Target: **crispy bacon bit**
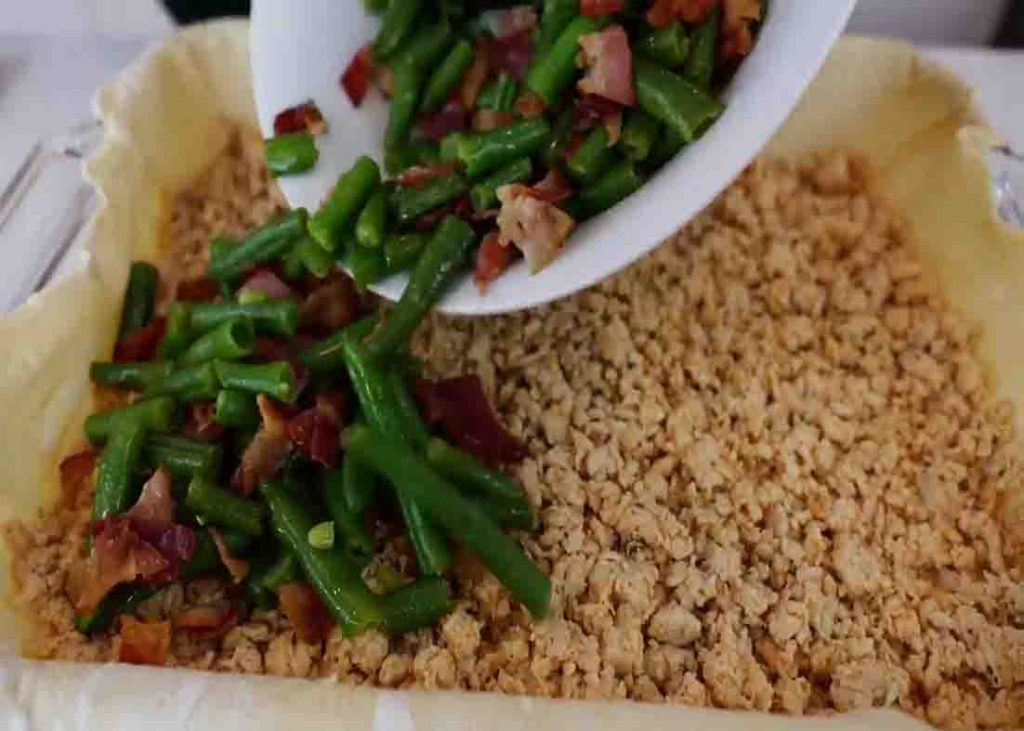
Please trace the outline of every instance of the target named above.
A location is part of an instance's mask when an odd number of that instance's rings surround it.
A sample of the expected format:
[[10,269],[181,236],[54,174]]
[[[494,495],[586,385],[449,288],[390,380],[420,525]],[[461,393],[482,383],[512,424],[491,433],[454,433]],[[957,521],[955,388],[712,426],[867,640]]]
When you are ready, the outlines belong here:
[[536,27],[538,19],[536,11],[529,5],[517,5],[505,10],[495,11],[497,14],[491,27],[494,37],[500,39],[505,39],[521,33],[532,31]]
[[657,28],[663,28],[677,20],[691,24],[696,24],[704,22],[714,8],[720,5],[723,0],[654,0],[647,12],[646,17],[648,23]]
[[522,252],[531,273],[538,272],[551,262],[560,252],[575,224],[571,216],[554,205],[532,194],[531,188],[520,184],[498,187],[497,194],[501,206],[497,219],[502,245],[513,244]]
[[326,640],[333,626],[333,619],[313,588],[307,582],[297,581],[281,585],[277,591],[282,611],[292,624],[299,639],[307,643],[314,643]]
[[151,622],[140,621],[129,615],[121,615],[120,626],[119,636],[120,640],[118,660],[127,663],[161,666],[165,664],[170,647],[172,632],[171,623],[167,621]]
[[552,204],[557,204],[571,198],[574,192],[573,188],[563,174],[557,168],[553,167],[546,173],[545,177],[532,186],[531,192],[533,196]]
[[474,114],[472,127],[476,131],[488,131],[507,126],[511,124],[515,121],[515,117],[511,112],[507,112],[490,109],[478,109]]
[[753,25],[761,20],[762,9],[760,0],[724,0],[724,8],[721,38],[720,57],[723,62],[735,61],[743,58],[750,54],[754,46]]
[[373,86],[377,88],[386,98],[390,99],[393,94],[394,80],[394,76],[389,66],[383,65],[378,65],[373,68],[372,78]]
[[96,453],[89,448],[63,458],[59,466],[62,504],[68,506],[75,505],[80,497],[88,491],[96,465]]
[[187,413],[187,417],[183,426],[183,432],[190,437],[206,441],[213,441],[219,439],[224,434],[224,427],[215,420],[215,403],[211,401],[196,401],[190,403]]
[[189,607],[174,617],[174,628],[187,631],[192,640],[203,641],[216,640],[223,637],[238,624],[239,616],[238,610],[227,602],[218,602],[213,604],[206,604]]
[[581,93],[597,95],[626,106],[633,106],[635,102],[632,69],[632,57],[627,34],[621,25],[613,25],[597,33],[588,34],[580,38],[581,53],[588,73],[576,84]]
[[271,269],[261,267],[252,271],[240,289],[255,292],[261,292],[271,299],[289,298],[294,294],[289,286]]
[[114,362],[135,362],[152,360],[156,356],[157,348],[163,336],[165,325],[165,319],[161,317],[153,319],[150,323],[127,334],[115,344],[113,358]]
[[592,17],[602,17],[622,12],[625,6],[624,0],[582,0],[580,7],[580,11],[582,15]]
[[146,524],[159,527],[170,525],[174,520],[175,508],[170,475],[163,467],[159,467],[145,483],[135,504],[122,516],[126,519],[132,521],[133,525]]
[[133,521],[132,525],[135,531],[161,554],[168,563],[168,569],[160,575],[150,578],[153,583],[161,583],[173,580],[179,576],[181,566],[192,558],[197,542],[195,532],[191,527],[176,523],[155,527],[151,525]]
[[484,237],[477,251],[475,262],[474,279],[479,291],[484,294],[489,284],[499,276],[511,265],[516,250],[510,246],[502,246],[499,241],[499,235],[495,230]]
[[610,147],[617,144],[621,136],[623,121],[623,113],[621,108],[602,118],[602,123],[608,135],[609,139],[608,146]]
[[480,42],[487,55],[490,67],[507,73],[517,80],[523,79],[532,62],[534,54],[533,32],[528,30],[500,38],[485,38]]
[[180,281],[177,285],[175,299],[181,301],[201,302],[214,300],[219,294],[219,286],[217,282],[211,279],[202,277],[194,279]]
[[294,446],[311,460],[319,463],[328,468],[332,468],[336,465],[339,445],[339,433],[338,422],[326,411],[313,407],[300,413],[288,423],[288,434]]
[[373,77],[373,67],[371,55],[371,44],[368,43],[359,49],[340,78],[340,84],[354,106],[359,107],[364,99]]
[[[616,102],[594,94],[581,94],[577,99],[575,107],[575,117],[573,129],[576,133],[588,131],[599,124],[606,125],[605,121],[610,117],[614,117],[622,114],[622,106]],[[578,139],[582,140],[584,136],[580,135]]]
[[401,173],[395,181],[399,186],[415,188],[421,188],[434,179],[446,176],[457,170],[459,164],[455,161],[449,161],[427,166],[412,166]]
[[524,446],[504,429],[499,421],[484,392],[479,376],[473,374],[433,382],[423,379],[417,381],[414,391],[424,418],[430,424],[437,424],[456,445],[489,464],[519,462],[526,455]]
[[245,450],[231,481],[232,488],[244,496],[249,496],[261,482],[274,476],[292,449],[292,444],[288,434],[287,425],[289,417],[281,405],[261,393],[256,397],[262,420],[262,425]]
[[238,583],[245,579],[249,572],[249,562],[243,559],[233,556],[220,531],[214,528],[210,528],[209,533],[216,547],[221,562],[225,567],[234,581]]
[[316,408],[331,417],[339,425],[346,422],[348,413],[348,399],[344,391],[336,390],[332,391],[326,391],[316,394],[315,401]]
[[283,110],[276,115],[274,121],[274,135],[280,135],[289,133],[306,132],[316,135],[326,132],[327,124],[320,110],[314,101],[310,100],[301,104]]
[[324,336],[333,333],[352,322],[359,314],[360,304],[356,287],[350,278],[342,272],[332,272],[326,279],[322,280],[318,286],[308,294],[299,307],[299,327],[303,332],[317,336]]
[[169,561],[151,544],[142,540],[132,527],[129,521],[121,519],[105,519],[98,524],[98,531],[94,532],[93,550],[89,558],[83,562],[75,565],[69,573],[67,585],[69,595],[78,613],[83,614],[94,610],[106,594],[118,584],[138,580],[151,580],[167,572],[170,567]]
[[473,109],[480,92],[489,75],[490,67],[487,48],[479,42],[476,47],[473,62],[462,78],[458,95],[463,110]]
[[529,90],[524,90],[517,98],[514,104],[514,111],[519,115],[525,119],[531,119],[538,118],[543,115],[545,109],[545,105],[542,98],[535,93]]
[[254,357],[263,362],[291,361],[301,352],[315,343],[316,339],[309,335],[299,334],[291,338],[259,337],[254,340]]
[[440,141],[450,133],[464,130],[466,126],[467,113],[462,101],[458,97],[453,97],[438,111],[421,114],[418,118],[416,124],[416,131],[423,136],[436,142]]

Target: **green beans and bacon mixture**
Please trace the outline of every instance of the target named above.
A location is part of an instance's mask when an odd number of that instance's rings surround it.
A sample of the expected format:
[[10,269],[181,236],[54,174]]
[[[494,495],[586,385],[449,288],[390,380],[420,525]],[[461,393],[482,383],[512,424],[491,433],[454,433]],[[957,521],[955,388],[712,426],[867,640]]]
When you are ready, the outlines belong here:
[[[185,626],[211,634],[253,611],[279,605],[303,639],[323,639],[334,624],[349,636],[373,627],[394,634],[431,626],[452,608],[453,553],[459,548],[477,557],[534,617],[544,617],[551,601],[551,582],[506,530],[533,531],[535,522],[523,490],[501,468],[524,457],[524,447],[501,427],[476,375],[431,382],[406,346],[413,330],[458,273],[479,238],[471,225],[455,215],[445,215],[431,232],[418,232],[409,283],[400,301],[384,314],[371,312],[350,279],[334,267],[342,250],[327,252],[318,237],[358,237],[363,220],[373,217],[377,165],[365,157],[344,177],[327,207],[313,216],[295,209],[238,239],[214,240],[205,278],[177,286],[175,301],[157,305],[161,279],[152,264],[131,264],[114,358],[90,365],[90,378],[114,406],[88,416],[83,428],[91,449],[66,459],[61,470],[96,470],[87,553],[68,584],[81,632],[106,632],[119,617],[128,656],[156,662],[128,633],[146,625],[130,618],[135,606],[172,582],[217,575],[236,586],[230,608],[191,617]],[[401,574],[379,554],[397,543],[407,547]]]
[[[358,51],[339,80],[352,105],[359,107],[373,85],[391,100],[383,142],[385,181],[366,158],[343,174],[321,209],[310,218],[311,238],[330,254],[342,256],[362,287],[413,266],[424,249],[425,235],[450,213],[469,223],[477,235],[471,262],[481,292],[521,255],[534,273],[555,259],[577,224],[608,209],[640,188],[648,177],[708,129],[723,112],[720,90],[752,48],[765,11],[763,0],[552,0],[512,6],[469,0],[363,0],[367,11],[382,15],[377,37]],[[314,136],[327,128],[313,100],[282,111],[275,120],[275,136],[265,141],[268,165],[274,175],[298,174],[312,168],[318,159]]]

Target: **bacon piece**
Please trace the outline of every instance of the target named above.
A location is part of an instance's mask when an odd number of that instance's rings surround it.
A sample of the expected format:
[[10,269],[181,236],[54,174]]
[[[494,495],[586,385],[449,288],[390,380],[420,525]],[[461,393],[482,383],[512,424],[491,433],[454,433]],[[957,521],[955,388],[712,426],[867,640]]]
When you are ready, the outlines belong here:
[[474,280],[481,294],[485,293],[488,285],[504,272],[511,264],[514,259],[515,251],[514,247],[500,245],[498,232],[492,231],[484,237],[476,253],[474,273]]
[[309,293],[299,306],[298,320],[300,329],[315,336],[325,336],[334,333],[354,320],[359,315],[360,303],[357,290],[351,279],[342,272],[333,272]]
[[608,146],[610,147],[617,144],[621,136],[623,123],[623,113],[621,108],[620,108],[602,118],[601,122],[607,132],[609,139]]
[[136,525],[145,524],[161,527],[169,525],[174,522],[175,506],[170,475],[163,467],[159,467],[145,483],[136,502],[122,517]]
[[474,113],[472,126],[474,130],[479,132],[488,131],[507,126],[511,124],[515,121],[515,117],[511,112],[507,112],[490,109],[479,109]]
[[348,398],[344,391],[336,390],[332,391],[326,391],[316,394],[315,401],[316,408],[325,413],[333,419],[339,425],[346,422],[348,414]]
[[262,421],[261,427],[245,450],[231,481],[232,488],[244,496],[249,496],[261,482],[274,476],[292,449],[292,444],[288,435],[287,424],[290,416],[281,405],[261,393],[257,399]]
[[271,299],[289,298],[294,294],[291,289],[272,269],[261,267],[252,271],[240,289],[257,292],[261,292]]
[[646,14],[647,22],[657,28],[663,28],[677,20],[690,24],[698,24],[704,22],[713,10],[721,4],[722,0],[654,0]]
[[215,401],[195,401],[188,404],[187,416],[182,428],[185,435],[197,439],[205,441],[214,441],[220,438],[224,432],[224,427],[215,420]]
[[535,9],[529,5],[518,5],[504,10],[494,11],[496,14],[491,29],[494,37],[500,40],[509,38],[522,33],[532,31],[537,25],[538,17]]
[[86,494],[91,483],[96,464],[96,453],[89,448],[63,458],[59,466],[61,493],[61,501],[63,505],[71,506],[76,504],[80,496]]
[[221,562],[225,567],[234,581],[238,583],[245,579],[249,572],[250,567],[248,561],[236,557],[231,554],[230,549],[219,530],[213,528],[209,528],[209,532],[217,550]]
[[507,73],[520,82],[525,76],[532,62],[534,54],[533,32],[528,30],[504,37],[486,38],[479,42],[486,54],[490,68]]
[[175,616],[173,622],[175,629],[187,631],[192,640],[203,641],[216,640],[223,637],[239,623],[239,610],[227,602],[218,602],[213,604],[206,604],[189,607]]
[[254,358],[264,362],[293,361],[297,355],[314,344],[317,340],[312,335],[301,334],[288,338],[266,337],[256,337],[254,344]]
[[595,94],[580,94],[577,99],[574,110],[575,116],[573,129],[577,131],[588,131],[598,124],[601,124],[606,117],[621,111],[622,107],[619,103]]
[[574,192],[573,188],[563,174],[557,168],[551,167],[543,178],[530,188],[531,195],[552,204],[557,204],[571,198]]
[[754,46],[753,24],[761,20],[762,9],[760,0],[724,0],[724,7],[720,51],[720,58],[722,62],[736,61],[749,55]]
[[338,422],[326,411],[313,407],[298,414],[288,423],[288,434],[294,446],[311,460],[330,468],[336,467],[339,445],[339,433]]
[[160,666],[165,665],[170,647],[172,632],[171,623],[167,621],[151,622],[140,621],[130,615],[121,615],[119,635],[120,641],[118,658],[120,662]]
[[633,106],[635,102],[635,93],[633,85],[632,58],[628,36],[621,25],[612,25],[597,33],[585,35],[579,40],[582,56],[588,73],[576,84],[580,92],[586,94],[594,94],[616,102],[625,106]]
[[401,173],[395,181],[398,186],[420,189],[432,180],[449,175],[458,169],[458,164],[455,160],[427,166],[412,166]]
[[114,345],[113,361],[118,362],[136,362],[153,360],[156,355],[157,347],[162,339],[165,327],[165,321],[163,317],[153,319],[150,323],[127,334]]
[[416,119],[416,131],[421,135],[433,141],[438,142],[452,132],[463,131],[466,127],[467,112],[463,102],[457,97],[453,97],[439,110],[422,114]]
[[473,63],[463,76],[459,89],[458,96],[463,110],[473,109],[480,92],[489,75],[490,67],[486,46],[482,42],[476,44]]
[[560,252],[574,227],[575,223],[571,216],[553,204],[532,194],[531,188],[520,184],[498,187],[497,196],[501,204],[497,220],[502,245],[513,244],[522,252],[531,273],[536,273],[549,264]]
[[214,300],[220,293],[219,285],[216,281],[203,277],[180,281],[177,285],[176,289],[175,300],[182,301],[201,302]]
[[514,111],[519,115],[525,119],[531,119],[538,118],[544,114],[545,106],[543,99],[535,93],[529,90],[524,90],[517,98],[514,104]]
[[283,584],[276,590],[282,611],[292,624],[299,639],[307,643],[314,643],[326,640],[330,633],[334,623],[330,614],[313,588],[307,582],[297,581]]
[[348,66],[342,74],[339,81],[341,86],[354,106],[359,107],[363,101],[371,83],[374,71],[371,55],[371,44],[368,43],[359,49],[350,62]]
[[592,17],[602,17],[622,12],[625,6],[624,0],[582,0],[580,7],[580,11],[582,15]]
[[109,518],[97,523],[98,530],[94,530],[93,550],[89,558],[73,567],[68,576],[67,588],[77,613],[84,614],[93,611],[109,591],[119,584],[137,580],[150,580],[165,574],[172,565],[154,546],[140,538],[128,520]]
[[283,110],[276,115],[274,121],[274,134],[279,135],[291,133],[306,132],[316,135],[321,134],[327,131],[327,124],[320,110],[313,100],[305,102]]
[[454,444],[489,464],[496,464],[520,461],[525,455],[525,449],[519,441],[505,430],[499,421],[484,392],[479,376],[473,374],[435,381],[420,379],[416,382],[414,392],[424,418],[430,425],[438,425]]

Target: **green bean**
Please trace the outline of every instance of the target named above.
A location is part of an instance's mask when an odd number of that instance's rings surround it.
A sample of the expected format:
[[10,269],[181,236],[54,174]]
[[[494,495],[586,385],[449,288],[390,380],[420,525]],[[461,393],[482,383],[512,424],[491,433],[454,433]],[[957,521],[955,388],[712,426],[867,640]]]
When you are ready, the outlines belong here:
[[265,589],[274,592],[282,585],[302,579],[302,570],[294,554],[284,549],[277,558],[267,569],[260,583]]
[[387,8],[387,0],[362,0],[363,8],[369,13],[373,15],[381,15]]
[[463,76],[474,60],[474,52],[472,44],[465,39],[461,39],[455,44],[441,63],[435,67],[426,85],[422,96],[421,109],[425,111],[432,111],[441,107],[447,100],[459,85]]
[[536,530],[537,525],[535,516],[527,503],[521,500],[514,502],[485,498],[478,495],[466,495],[466,500],[472,503],[488,516],[492,520],[502,528],[529,531]]
[[296,256],[304,268],[318,278],[325,278],[334,266],[334,260],[331,254],[325,249],[311,236],[306,235],[295,244]]
[[119,339],[132,332],[148,324],[152,316],[159,279],[158,271],[153,265],[146,262],[136,261],[131,264],[127,282],[118,334]]
[[196,473],[190,482],[186,494],[185,505],[200,517],[204,523],[220,526],[251,536],[262,536],[264,512],[263,506],[255,501],[246,499],[234,493],[215,485],[211,476],[207,474]]
[[526,77],[526,86],[540,97],[547,104],[553,104],[572,82],[577,72],[576,60],[579,53],[579,41],[581,37],[600,31],[606,24],[606,19],[579,16],[569,22],[545,53],[536,55]]
[[659,131],[659,123],[651,116],[640,110],[635,109],[628,112],[620,138],[619,145],[626,158],[634,162],[638,162],[647,158],[658,137]]
[[298,396],[298,387],[295,372],[288,362],[277,362],[261,364],[248,364],[220,361],[214,363],[216,377],[223,388],[259,394],[264,393],[280,401],[290,403]]
[[144,390],[151,381],[168,377],[174,368],[172,363],[163,361],[120,363],[108,362],[91,362],[89,373],[91,381],[97,385],[134,390]]
[[[327,250],[333,252],[337,250],[361,209],[380,181],[380,172],[376,163],[370,158],[364,155],[356,160],[350,169],[339,177],[331,193],[327,199],[310,219],[308,225],[309,233]],[[408,0],[392,0],[396,2],[404,2]]]
[[391,197],[391,204],[394,209],[399,225],[406,225],[414,221],[429,210],[457,199],[466,193],[468,186],[462,177],[455,172],[445,176],[434,178],[420,187],[400,186],[395,189]]
[[264,555],[258,555],[249,560],[249,570],[244,579],[244,598],[252,610],[267,611],[273,609],[277,604],[277,596],[263,585],[266,576],[271,567],[271,557]]
[[671,69],[677,69],[685,64],[690,50],[690,41],[682,25],[678,22],[674,22],[664,28],[652,28],[641,36],[636,43],[635,48],[637,54]]
[[132,583],[117,586],[105,596],[97,608],[87,614],[76,616],[75,621],[75,626],[78,631],[85,634],[94,634],[105,631],[110,628],[116,618],[124,614],[132,613],[140,604],[154,595],[158,589],[149,585]]
[[297,358],[298,362],[314,373],[323,373],[341,369],[344,365],[343,342],[344,330],[339,330],[328,337],[314,344],[299,354]]
[[406,163],[405,167],[416,165],[428,166],[436,164],[440,161],[440,148],[439,143],[423,138],[425,139],[413,139],[408,142],[405,147],[406,157]]
[[343,459],[342,476],[343,497],[350,512],[356,515],[363,515],[373,502],[377,490],[376,476],[353,459],[347,457]]
[[508,112],[512,111],[516,99],[518,95],[518,85],[514,78],[505,72],[501,72],[498,77],[485,86],[480,92],[476,104],[477,108]]
[[146,397],[161,396],[170,396],[182,401],[211,400],[215,398],[219,389],[218,379],[212,361],[189,366],[178,369],[165,379],[157,381],[153,381],[145,391]]
[[550,607],[551,582],[506,534],[478,508],[463,499],[458,490],[435,472],[426,461],[394,438],[369,427],[353,426],[346,433],[347,450],[353,456],[387,477],[400,493],[412,497],[428,516],[473,551],[505,586],[509,588],[515,598],[524,604],[535,618],[543,617]]
[[222,457],[222,449],[219,444],[189,439],[185,437],[163,434],[149,434],[144,442],[142,449],[143,461],[152,467],[163,466],[174,478],[189,479],[198,474],[215,474],[220,468]]
[[[181,578],[185,581],[190,581],[215,571],[222,566],[222,560],[216,544],[207,528],[195,530],[196,544],[191,559],[181,566]],[[250,536],[229,530],[219,531],[224,543],[232,555],[237,555],[245,551],[253,540]]]
[[579,191],[571,202],[570,211],[578,220],[593,216],[613,206],[641,187],[644,181],[630,161],[621,161],[611,168],[595,182]]
[[721,114],[723,107],[719,101],[703,91],[689,80],[666,69],[638,57],[634,62],[634,79],[638,104],[643,110],[663,123],[687,141],[692,141]]
[[544,0],[539,26],[536,36],[534,53],[535,57],[540,57],[547,53],[562,32],[571,21],[579,15],[579,0]]
[[307,510],[279,483],[267,482],[260,487],[269,507],[272,523],[277,537],[298,559],[304,573],[346,635],[352,635],[383,622],[383,611],[379,599],[373,595],[363,581],[359,565],[340,548],[325,550],[314,549],[308,544],[307,535],[314,522]]
[[412,271],[399,301],[387,314],[383,322],[368,338],[365,343],[367,354],[372,359],[379,360],[397,351],[405,345],[412,332],[429,310],[440,298],[450,282],[463,266],[469,251],[477,239],[470,225],[456,216],[446,216],[435,231]]
[[108,439],[100,458],[94,490],[92,517],[94,521],[125,512],[132,504],[134,499],[132,478],[139,460],[146,431],[139,420],[124,420],[119,422],[116,428]]
[[298,305],[295,300],[284,298],[246,304],[232,302],[212,303],[201,303],[193,305],[190,318],[191,328],[197,332],[205,332],[216,328],[229,321],[243,317],[251,319],[256,334],[294,336],[298,326]]
[[566,147],[574,129],[576,120],[573,106],[569,106],[561,111],[555,120],[550,140],[543,150],[543,158],[548,167],[564,167]]
[[402,68],[416,69],[423,77],[427,70],[433,68],[448,51],[452,41],[452,30],[449,24],[442,20],[441,22],[422,24],[416,29],[395,55],[390,64],[394,72]]
[[417,404],[406,385],[404,373],[398,368],[391,365],[384,374],[390,394],[392,405],[398,414],[398,418],[404,427],[404,433],[408,442],[419,448],[425,447],[431,437],[430,431],[423,421]]
[[465,166],[467,175],[472,179],[496,170],[524,156],[529,156],[541,150],[549,140],[551,131],[550,124],[543,118],[520,121],[504,127],[485,132],[460,135],[455,144],[458,159]]
[[433,626],[437,621],[451,609],[452,601],[447,583],[439,577],[422,577],[416,581],[384,596],[382,600],[385,627],[389,634],[395,635]]
[[497,204],[497,189],[502,186],[526,181],[533,175],[533,167],[529,157],[524,157],[510,163],[496,171],[472,187],[469,195],[470,201],[476,211],[480,212],[494,208]]
[[388,195],[384,186],[380,186],[367,202],[357,219],[355,227],[355,235],[357,243],[365,247],[376,248],[382,246],[386,232],[388,207]]
[[192,365],[216,359],[223,360],[238,360],[253,354],[255,346],[255,333],[252,318],[242,316],[227,321],[196,339],[178,359],[180,365]]
[[294,245],[282,255],[281,260],[282,275],[285,281],[292,282],[301,279],[305,274],[305,266],[302,260],[301,252],[298,245]]
[[644,162],[645,171],[653,172],[669,161],[685,146],[686,142],[680,135],[670,128],[662,127],[648,157]]
[[102,444],[118,429],[121,424],[131,422],[140,424],[145,430],[162,431],[169,431],[173,426],[176,414],[176,406],[171,398],[152,398],[134,402],[130,405],[93,414],[86,419],[84,429],[88,441],[92,444]]
[[454,161],[458,162],[458,149],[461,141],[468,136],[468,133],[460,132],[454,132],[445,136],[442,140],[439,147],[439,160],[445,162]]
[[456,448],[437,438],[433,438],[428,443],[425,454],[429,463],[441,474],[489,499],[510,503],[525,503],[525,495],[521,487],[502,472],[489,468],[467,452]]
[[374,44],[374,54],[376,58],[381,60],[386,59],[395,52],[412,31],[421,4],[420,0],[389,0],[382,19],[381,26]]
[[388,120],[384,135],[385,155],[385,170],[390,176],[400,172],[405,159],[404,150],[418,105],[423,72],[418,68],[404,65],[392,71],[392,93]]
[[191,327],[191,317],[192,305],[185,302],[172,302],[168,309],[165,324],[165,329],[159,352],[163,358],[174,359],[188,348],[194,336]]
[[373,554],[374,542],[363,521],[363,513],[351,510],[347,500],[344,462],[342,467],[325,473],[322,485],[323,498],[329,514],[337,529],[344,539],[346,547],[354,553],[369,556]]
[[710,89],[717,60],[717,50],[721,17],[721,10],[717,5],[706,21],[696,28],[693,34],[692,48],[688,56],[683,70],[685,75],[700,88],[705,90]]
[[251,393],[230,389],[224,389],[217,394],[214,412],[214,420],[221,425],[229,427],[248,429],[257,427],[261,419],[255,398]]
[[264,141],[264,148],[266,164],[271,177],[277,177],[298,174],[309,170],[315,165],[319,157],[319,153],[313,135],[308,132],[294,132],[275,136]]
[[384,245],[383,253],[386,265],[389,273],[396,273],[407,269],[413,266],[426,245],[429,238],[425,232],[410,232],[389,236]]
[[290,247],[293,241],[304,233],[307,221],[307,211],[303,208],[297,208],[286,213],[246,235],[239,245],[211,252],[211,258],[207,273],[210,278],[222,281],[236,278],[255,266],[281,257]]
[[369,286],[385,278],[389,273],[381,248],[372,248],[356,245],[349,250],[346,261],[353,279],[360,290],[364,290]]
[[585,184],[596,180],[609,166],[616,156],[609,146],[609,135],[603,125],[596,125],[569,157],[566,163],[566,168],[575,181]]

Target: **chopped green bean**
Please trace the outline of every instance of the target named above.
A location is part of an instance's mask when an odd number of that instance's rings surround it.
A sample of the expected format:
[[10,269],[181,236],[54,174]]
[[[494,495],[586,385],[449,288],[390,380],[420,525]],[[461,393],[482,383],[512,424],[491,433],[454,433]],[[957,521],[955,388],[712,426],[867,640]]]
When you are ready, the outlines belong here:
[[404,162],[404,150],[419,102],[423,73],[421,69],[411,66],[402,65],[392,71],[392,93],[388,121],[384,136],[385,152],[385,170],[390,175],[398,174]]
[[719,27],[721,20],[721,9],[716,5],[707,19],[693,33],[692,48],[687,58],[684,68],[685,75],[699,87],[705,90],[710,89],[717,60],[717,50],[719,35]]
[[142,453],[143,461],[151,467],[163,466],[172,476],[181,479],[190,479],[197,474],[215,474],[219,470],[222,458],[222,450],[219,444],[194,440],[184,437],[165,434],[149,434],[143,444]]
[[609,146],[609,134],[603,125],[596,125],[569,157],[566,163],[566,168],[575,181],[585,184],[595,180],[608,168],[615,158],[615,154]]
[[136,261],[131,264],[126,288],[118,334],[119,339],[132,332],[148,324],[152,316],[159,279],[158,271],[153,265],[146,262]]
[[421,4],[420,0],[389,0],[381,22],[381,26],[374,44],[374,54],[377,59],[386,59],[396,51],[402,43],[412,32]]
[[307,211],[303,208],[297,208],[286,213],[245,236],[239,245],[211,251],[211,257],[207,272],[210,278],[222,281],[234,279],[255,266],[281,257],[296,239],[304,233],[307,221]]
[[363,291],[369,286],[385,278],[389,273],[381,248],[371,248],[355,245],[349,250],[346,260],[347,265],[358,288]]
[[276,177],[299,174],[312,168],[318,160],[319,154],[313,135],[308,132],[295,132],[275,136],[264,141],[264,150],[267,167],[272,177]]
[[678,22],[674,22],[664,28],[653,28],[641,36],[635,44],[636,53],[669,69],[677,69],[685,64],[690,50],[690,41],[682,25]]
[[160,355],[167,359],[174,359],[188,348],[194,336],[191,326],[191,313],[192,305],[186,302],[172,302],[168,309],[165,324],[165,329],[160,348]]
[[91,381],[98,385],[115,388],[120,388],[132,390],[144,390],[152,381],[166,378],[174,369],[173,363],[162,361],[148,361],[128,363],[104,362],[91,362],[89,372]]
[[291,336],[295,334],[298,326],[298,305],[295,300],[284,298],[248,304],[232,302],[208,303],[198,303],[192,307],[190,319],[191,328],[196,332],[206,332],[222,325],[226,322],[244,317],[250,319],[256,334]]
[[659,131],[659,123],[652,117],[641,110],[635,109],[628,113],[621,134],[619,145],[626,158],[634,162],[642,161],[648,157],[658,137]]
[[471,178],[476,178],[496,170],[524,156],[529,156],[541,150],[549,140],[551,131],[550,124],[543,118],[520,121],[491,131],[469,134],[463,134],[454,142],[458,159],[465,166],[467,175]]
[[578,16],[568,23],[545,53],[536,55],[526,77],[526,86],[535,93],[547,104],[553,104],[571,83],[578,71],[576,63],[579,52],[579,41],[581,37],[600,31],[607,24],[607,19]]
[[264,508],[259,502],[245,499],[237,494],[216,486],[209,474],[197,473],[189,484],[185,500],[185,505],[207,523],[237,531],[246,535],[255,536],[263,535]]
[[395,273],[406,270],[413,266],[429,240],[429,236],[423,232],[411,232],[407,233],[389,236],[384,245],[383,253],[386,265],[389,273]]
[[503,473],[488,467],[466,452],[450,445],[440,439],[434,438],[428,442],[425,454],[431,465],[443,475],[490,499],[506,502],[525,502],[525,495],[521,487]]
[[294,370],[288,362],[277,362],[261,364],[248,364],[220,361],[215,361],[214,365],[216,377],[223,388],[255,393],[264,393],[280,401],[291,403],[298,394],[298,385]]
[[481,212],[493,208],[497,205],[497,188],[506,185],[527,181],[533,174],[533,167],[529,157],[522,157],[499,169],[472,187],[469,195],[470,201],[476,211]]
[[376,248],[382,246],[386,234],[388,206],[388,196],[385,188],[381,185],[367,202],[357,219],[355,227],[355,237],[358,244],[365,247]]
[[501,72],[498,77],[485,86],[481,91],[477,99],[477,109],[491,109],[496,111],[511,112],[518,94],[518,85],[514,78],[505,72]]
[[374,547],[373,540],[363,521],[363,511],[355,511],[350,508],[346,491],[345,467],[343,462],[342,467],[325,473],[322,486],[325,505],[336,529],[344,541],[347,548],[355,554],[371,556]]
[[180,401],[211,400],[215,398],[219,387],[216,373],[211,362],[206,362],[200,364],[184,367],[175,371],[165,379],[157,381],[153,381],[145,391],[146,397],[161,396],[171,396]]
[[227,321],[196,339],[179,358],[178,362],[183,365],[192,365],[216,359],[221,360],[238,360],[253,354],[255,345],[255,332],[252,318],[241,316]]
[[173,426],[176,415],[176,406],[171,398],[151,398],[134,402],[130,405],[93,414],[86,419],[84,429],[87,438],[91,444],[101,444],[107,441],[111,434],[118,430],[120,424],[127,422],[138,422],[145,430],[160,431],[169,431]]
[[452,601],[447,583],[439,577],[422,577],[410,584],[384,596],[382,600],[385,627],[390,634],[401,634],[432,626],[451,609]]
[[703,91],[689,80],[664,68],[638,57],[634,62],[634,78],[638,104],[643,110],[663,123],[687,141],[692,141],[721,114],[723,107],[719,101]]
[[117,586],[108,594],[103,599],[98,607],[89,613],[77,616],[75,620],[75,626],[78,631],[85,634],[93,634],[106,631],[120,615],[132,613],[140,604],[154,595],[158,589],[149,585],[132,583]]
[[121,420],[109,438],[100,457],[94,491],[92,518],[98,520],[122,513],[131,506],[135,498],[132,478],[140,458],[146,431],[141,422],[137,420]]
[[302,579],[302,570],[294,554],[284,549],[277,558],[267,569],[261,581],[261,585],[268,590],[275,591],[282,585]]
[[592,184],[582,189],[571,202],[570,211],[576,219],[584,219],[597,214],[613,206],[641,187],[643,180],[630,161],[621,161],[612,167]]
[[[365,203],[380,182],[380,172],[376,163],[370,158],[364,155],[359,157],[348,171],[339,177],[330,195],[315,214],[309,219],[308,228],[310,234],[327,250],[333,252],[337,250]],[[398,3],[407,2],[410,0],[392,0]]]
[[300,239],[295,246],[296,255],[301,262],[304,268],[318,278],[323,278],[327,276],[335,264],[332,255],[315,240],[308,235]]
[[463,76],[474,60],[474,53],[472,45],[466,39],[461,39],[455,44],[441,63],[434,68],[423,92],[421,106],[424,111],[432,111],[441,107],[459,85]]
[[562,32],[579,14],[579,0],[544,0],[539,26],[536,36],[534,53],[535,57],[540,57],[546,54]]
[[214,418],[216,422],[224,426],[236,428],[250,429],[259,426],[260,417],[255,398],[251,393],[230,389],[224,389],[217,394],[214,412]]
[[400,186],[395,189],[391,197],[391,204],[394,209],[399,225],[405,225],[411,223],[428,211],[439,206],[457,199],[466,193],[468,187],[464,179],[455,172],[445,176],[435,178],[418,187],[408,186]]

